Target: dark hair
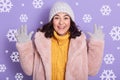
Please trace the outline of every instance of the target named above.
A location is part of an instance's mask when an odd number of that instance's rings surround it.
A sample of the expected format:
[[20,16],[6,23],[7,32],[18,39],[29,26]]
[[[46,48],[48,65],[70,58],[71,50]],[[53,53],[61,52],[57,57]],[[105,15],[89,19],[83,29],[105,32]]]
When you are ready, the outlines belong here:
[[[52,21],[54,20],[51,20],[50,22],[44,25],[43,26],[42,28],[38,28],[37,31],[40,31],[45,33],[45,37],[47,38],[51,38],[53,36],[53,32],[54,30]],[[71,25],[69,30],[70,34],[70,37],[68,38],[76,38],[76,37],[81,35],[81,31],[77,28],[76,24],[71,20]]]

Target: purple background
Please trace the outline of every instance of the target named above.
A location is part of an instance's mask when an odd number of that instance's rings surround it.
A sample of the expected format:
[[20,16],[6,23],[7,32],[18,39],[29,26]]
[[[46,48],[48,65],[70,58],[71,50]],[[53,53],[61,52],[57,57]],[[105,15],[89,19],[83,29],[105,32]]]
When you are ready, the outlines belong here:
[[[105,49],[103,58],[102,65],[99,72],[96,76],[90,77],[89,75],[89,80],[120,80],[120,0],[74,0],[59,0],[60,1],[64,1],[68,3],[72,8],[74,12],[75,16],[75,21],[76,23],[83,32],[93,32],[93,27],[95,23],[103,28],[103,32],[105,33]],[[27,24],[28,28],[28,32],[32,31],[36,31],[37,28],[48,22],[48,18],[49,10],[53,4],[54,2],[59,1],[57,0],[39,0],[38,3],[43,3],[39,9],[39,7],[35,8],[32,3],[38,0],[4,0],[0,0],[0,46],[0,80],[32,80],[32,77],[30,77],[25,74],[24,73],[21,68],[19,61],[18,62],[13,61],[13,58],[9,57],[15,52],[17,52],[16,46],[15,45],[16,41],[14,36],[14,32],[9,32],[17,29],[22,25]],[[21,14],[26,14],[28,19],[27,20],[22,22],[20,19]],[[4,9],[3,8],[2,4],[6,4],[8,5],[8,12]],[[104,10],[105,11],[103,12],[100,11],[101,7],[103,10],[103,6],[106,6],[104,5],[110,6]],[[15,78],[15,77],[17,73],[18,73],[22,74],[23,78],[22,77],[18,78]],[[83,16],[87,14],[89,14],[91,17],[87,20],[88,19]],[[112,38],[111,34],[111,32],[114,34]],[[101,76],[104,75],[103,79],[99,76]],[[10,9],[9,7],[10,7],[10,2],[12,5]],[[15,57],[14,55],[14,59],[15,59],[20,56]],[[10,37],[8,39],[8,33]],[[83,20],[84,17],[86,22],[84,22],[84,18]],[[104,14],[104,13],[105,12],[108,14]],[[12,40],[9,39],[13,38],[12,39]],[[105,62],[108,61],[108,63]],[[107,59],[106,61],[104,60]]]

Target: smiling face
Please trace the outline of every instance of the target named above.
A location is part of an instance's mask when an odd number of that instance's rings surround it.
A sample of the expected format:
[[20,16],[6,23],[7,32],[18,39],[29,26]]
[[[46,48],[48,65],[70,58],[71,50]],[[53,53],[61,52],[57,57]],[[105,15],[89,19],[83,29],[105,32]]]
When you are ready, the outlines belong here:
[[56,31],[58,35],[62,36],[66,34],[68,31],[70,27],[70,18],[68,14],[60,12],[61,13],[57,13],[53,18],[53,27],[55,31]]

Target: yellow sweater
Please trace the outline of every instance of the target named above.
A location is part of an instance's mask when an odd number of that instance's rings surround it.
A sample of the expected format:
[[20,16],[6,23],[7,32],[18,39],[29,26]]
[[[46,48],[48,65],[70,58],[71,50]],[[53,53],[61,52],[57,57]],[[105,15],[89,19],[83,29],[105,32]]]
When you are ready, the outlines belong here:
[[51,55],[52,63],[52,80],[65,80],[65,71],[67,59],[68,54],[69,40],[69,33],[65,34],[67,35],[61,36],[59,36],[54,30],[54,37],[52,37],[52,57]]

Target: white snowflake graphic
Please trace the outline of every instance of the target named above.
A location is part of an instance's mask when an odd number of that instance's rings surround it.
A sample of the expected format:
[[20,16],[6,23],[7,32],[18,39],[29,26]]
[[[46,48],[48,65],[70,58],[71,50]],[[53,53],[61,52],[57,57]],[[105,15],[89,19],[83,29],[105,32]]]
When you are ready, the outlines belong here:
[[41,8],[43,5],[43,1],[41,0],[33,0],[33,2],[32,3],[34,8]]
[[0,64],[0,72],[5,72],[6,70],[6,66],[4,64]]
[[113,64],[113,63],[115,59],[113,55],[111,54],[106,54],[104,58],[105,63],[108,64]]
[[14,62],[19,62],[19,53],[17,52],[13,52],[10,57],[13,63]]
[[90,23],[92,19],[91,15],[89,14],[85,14],[84,13],[83,20],[85,23]]
[[9,77],[6,77],[6,80],[9,80]]
[[21,6],[24,7],[25,5],[26,4],[22,3]]
[[11,2],[11,0],[0,0],[0,12],[10,12],[11,9],[13,5]]
[[22,73],[16,73],[15,78],[17,80],[23,80],[23,79],[24,75],[23,77]]
[[120,7],[120,3],[117,3],[117,6]]
[[101,9],[100,8],[100,12],[101,12],[103,16],[109,16],[112,10],[111,9],[109,6],[110,5],[103,5]]
[[101,77],[100,75],[101,80],[115,80],[116,77],[113,71],[111,70],[104,70],[101,75]]
[[117,47],[117,50],[120,50],[120,47]]
[[40,24],[43,24],[43,21],[40,21]]
[[27,22],[28,18],[29,17],[25,14],[21,14],[19,19],[20,19],[21,22]]
[[76,2],[75,5],[78,6],[79,4],[80,3]]
[[104,27],[105,26],[101,25],[100,28],[103,29]]
[[15,37],[15,35],[17,32],[17,30],[15,29],[9,29],[9,30],[6,36],[7,36],[8,40],[11,42],[17,41]]
[[5,53],[8,53],[10,51],[6,50],[5,49]]
[[110,33],[109,33],[111,36],[114,42],[115,39],[116,41],[120,40],[120,26],[113,26],[113,27]]

